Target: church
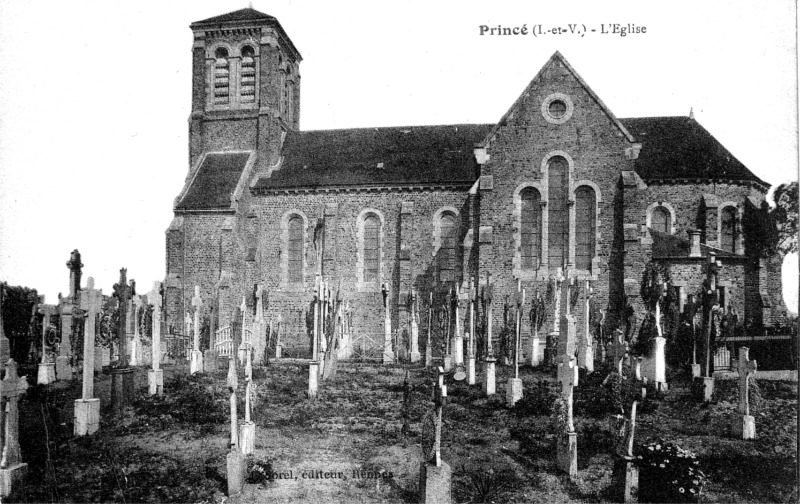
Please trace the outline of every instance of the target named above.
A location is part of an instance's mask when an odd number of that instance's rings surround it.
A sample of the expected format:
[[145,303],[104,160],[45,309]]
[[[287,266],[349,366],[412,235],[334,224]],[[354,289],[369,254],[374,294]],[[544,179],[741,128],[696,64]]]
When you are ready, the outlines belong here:
[[[594,301],[609,315],[604,323],[613,328],[625,301],[641,312],[640,283],[648,262],[668,265],[680,305],[701,289],[710,255],[717,261],[720,302],[753,326],[770,326],[786,316],[781,287],[781,257],[764,252],[757,222],[763,222],[769,185],[750,171],[692,117],[617,118],[560,53],[554,53],[495,124],[466,124],[304,131],[299,128],[302,56],[276,18],[248,8],[193,23],[191,114],[189,120],[189,170],[174,203],[174,217],[166,233],[166,326],[172,334],[187,334],[183,324],[199,285],[204,312],[219,328],[230,324],[239,306],[252,307],[255,286],[265,291],[265,316],[280,319],[284,355],[308,356],[311,350],[307,322],[320,279],[346,303],[353,341],[360,340],[364,358],[381,356],[386,311],[399,347],[409,330],[409,295],[415,293],[423,314],[430,299],[439,304],[454,287],[466,293],[490,280],[499,306],[522,286],[528,293],[543,292],[554,277],[564,274],[578,285],[591,285]],[[494,308],[494,328],[503,326],[503,309]],[[528,318],[523,316],[523,336],[530,334]],[[588,315],[577,311],[578,328]]]

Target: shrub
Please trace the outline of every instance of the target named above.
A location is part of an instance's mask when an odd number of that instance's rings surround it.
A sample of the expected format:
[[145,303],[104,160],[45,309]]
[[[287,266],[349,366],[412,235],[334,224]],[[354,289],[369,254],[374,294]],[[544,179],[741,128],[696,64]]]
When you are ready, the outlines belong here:
[[538,416],[549,415],[551,414],[554,402],[558,394],[551,389],[549,381],[539,381],[528,391],[524,394],[523,398],[514,405],[513,410],[517,417]]
[[699,462],[695,454],[663,439],[656,439],[643,444],[638,457],[638,463],[640,470],[639,499],[643,502],[699,502],[701,492],[706,480],[705,473],[700,469]]

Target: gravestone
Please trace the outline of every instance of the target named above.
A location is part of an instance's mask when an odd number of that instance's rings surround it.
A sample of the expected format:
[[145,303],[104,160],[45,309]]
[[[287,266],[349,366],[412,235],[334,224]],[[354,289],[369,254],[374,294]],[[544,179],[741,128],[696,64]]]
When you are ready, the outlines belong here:
[[253,338],[252,342],[253,348],[253,359],[255,364],[262,364],[265,353],[267,343],[266,339],[267,321],[264,312],[264,304],[263,300],[266,292],[261,284],[257,284],[254,291],[255,311],[253,318],[252,331]]
[[253,351],[251,348],[247,353],[245,369],[245,378],[246,382],[245,397],[245,419],[239,422],[239,443],[241,447],[241,452],[245,455],[252,454],[254,450],[255,436],[255,423],[251,421],[252,380],[252,355]]
[[490,280],[491,274],[487,272],[486,284],[483,289],[482,296],[486,309],[487,330],[486,345],[486,351],[484,375],[484,392],[487,397],[494,395],[496,387],[496,360],[494,356],[492,345],[493,313],[492,303],[494,290],[493,285]]
[[117,365],[110,370],[112,375],[111,404],[112,410],[115,416],[120,417],[132,399],[134,390],[133,368],[128,365],[127,354],[127,342],[126,319],[128,302],[131,295],[135,295],[135,281],[131,280],[129,286],[126,282],[126,268],[120,268],[120,282],[114,285],[114,296],[118,298],[119,314],[117,328],[119,347],[118,351],[119,355]]
[[467,335],[467,346],[468,350],[467,355],[467,375],[468,385],[476,385],[476,367],[475,344],[475,313],[476,291],[474,283],[472,278],[470,278],[469,287],[469,313],[470,329]]
[[444,384],[444,369],[440,366],[437,371],[437,380],[433,395],[434,410],[428,412],[423,420],[422,446],[423,458],[421,462],[419,486],[420,492],[418,501],[422,504],[448,504],[452,501],[451,494],[451,480],[452,472],[450,466],[441,459],[441,441],[443,408],[447,400],[447,388]]
[[228,361],[227,385],[230,393],[230,425],[231,433],[230,450],[226,457],[227,473],[227,485],[228,495],[231,496],[238,494],[243,490],[246,476],[246,462],[245,457],[240,448],[238,438],[238,422],[236,392],[238,385],[238,379],[236,367],[235,357],[231,356]]
[[612,340],[609,344],[608,354],[610,355],[614,368],[619,375],[622,376],[623,363],[629,349],[628,344],[625,340],[624,334],[621,329],[616,329]]
[[[28,388],[26,377],[19,377],[17,364],[10,358],[5,364],[5,376],[0,385],[0,437],[0,453],[2,457],[0,461],[0,497],[6,497],[11,493],[12,487],[24,478],[27,472],[27,464],[22,462],[19,440],[19,410],[18,401]],[[2,334],[2,318],[0,314],[0,334]]]
[[624,427],[615,444],[615,459],[612,477],[612,487],[617,501],[628,503],[637,502],[638,498],[639,476],[639,469],[636,463],[636,458],[633,454],[637,407],[638,402],[642,397],[642,391],[645,390],[646,380],[641,378],[641,357],[636,365],[636,377],[625,380],[629,390],[627,396],[631,398],[631,404],[629,408],[629,417],[624,419]]
[[556,271],[555,275],[551,277],[554,295],[552,331],[548,332],[545,351],[545,359],[552,364],[558,364],[560,335],[561,329],[560,325],[562,302],[562,289],[566,279],[563,270],[559,267]]
[[200,311],[203,303],[200,294],[200,287],[195,285],[194,296],[192,299],[192,305],[194,308],[194,320],[192,325],[194,337],[193,342],[193,349],[191,353],[190,370],[190,374],[200,373],[203,372],[203,354],[200,350]]
[[546,316],[546,306],[540,291],[537,289],[533,297],[530,315],[530,324],[531,336],[529,340],[529,345],[527,354],[529,363],[532,367],[536,367],[542,363],[544,359],[544,354],[540,335],[540,331],[543,327]]
[[[576,319],[572,314],[570,305],[571,293],[575,287],[572,282],[574,279],[567,278],[562,283],[560,299],[560,319],[559,328],[558,351],[558,355],[569,355],[571,356],[576,354],[576,341],[577,337],[576,324]],[[567,270],[567,276],[571,272]]]
[[410,359],[411,363],[417,363],[422,359],[419,350],[419,304],[416,290],[412,290],[411,297],[411,340]]
[[56,376],[58,380],[73,380],[73,371],[71,361],[71,346],[72,338],[81,336],[72,334],[73,324],[73,319],[79,309],[80,298],[80,282],[82,274],[81,270],[83,266],[80,253],[76,249],[71,252],[70,260],[65,264],[70,271],[69,292],[68,298],[60,298],[59,308],[61,321],[61,339],[56,360]]
[[574,357],[567,355],[563,355],[558,366],[558,379],[561,385],[561,395],[565,405],[567,422],[565,428],[566,432],[559,433],[557,447],[557,461],[559,469],[565,472],[571,477],[577,476],[577,434],[575,431],[573,420],[573,389],[578,383],[578,368]]
[[48,384],[56,381],[55,363],[49,361],[47,354],[47,346],[46,341],[51,322],[51,318],[58,314],[57,307],[44,304],[44,296],[40,296],[41,301],[38,307],[38,313],[44,315],[42,326],[42,354],[41,361],[38,366],[37,384]]
[[454,344],[450,332],[450,325],[452,313],[452,296],[449,291],[446,296],[444,304],[439,312],[439,327],[441,337],[445,343],[445,349],[443,357],[443,365],[445,373],[450,373],[453,367],[454,362],[453,353],[452,355]]
[[735,419],[733,425],[733,433],[736,437],[740,437],[745,440],[756,438],[755,418],[750,414],[749,403],[749,382],[750,376],[756,372],[758,363],[754,360],[749,360],[749,348],[745,347],[740,347],[737,368],[739,375],[739,390],[738,413],[742,416]]
[[90,435],[99,430],[100,422],[100,399],[93,397],[94,364],[95,350],[96,318],[102,307],[102,290],[94,290],[94,278],[88,277],[87,286],[84,294],[81,298],[81,308],[86,311],[86,323],[84,327],[84,354],[82,398],[74,401],[74,436]]
[[463,347],[464,343],[463,330],[460,312],[460,299],[463,297],[458,284],[454,288],[453,302],[455,322],[454,346],[453,349],[454,365],[458,368],[464,366],[464,354]]
[[521,286],[521,281],[518,280],[517,290],[515,299],[516,303],[515,332],[513,357],[514,367],[514,377],[509,379],[507,384],[506,397],[507,407],[513,407],[523,396],[523,386],[522,381],[519,377],[519,368],[521,337],[522,311],[525,301],[525,291]]
[[163,395],[163,371],[160,366],[162,353],[161,342],[161,321],[162,305],[163,287],[160,281],[154,281],[152,290],[147,295],[148,303],[153,305],[152,320],[152,367],[148,372],[148,389],[149,395]]

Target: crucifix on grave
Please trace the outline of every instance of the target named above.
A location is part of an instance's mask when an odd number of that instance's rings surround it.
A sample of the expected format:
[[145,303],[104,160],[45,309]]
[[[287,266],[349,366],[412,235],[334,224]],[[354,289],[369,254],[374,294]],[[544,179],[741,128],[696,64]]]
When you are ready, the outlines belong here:
[[36,312],[44,316],[42,324],[42,352],[41,361],[38,367],[38,373],[37,380],[38,384],[48,384],[54,382],[56,378],[55,367],[55,363],[49,361],[47,357],[47,336],[50,329],[51,318],[58,314],[57,307],[44,304],[44,296],[40,296],[40,301]]
[[566,421],[562,431],[558,437],[557,458],[559,469],[573,477],[577,475],[577,435],[575,431],[573,420],[573,389],[578,383],[578,370],[575,357],[568,355],[562,355],[558,367],[558,380],[561,385],[561,397],[564,404]]
[[529,364],[534,367],[540,365],[543,357],[541,350],[540,331],[544,325],[546,317],[546,307],[544,299],[538,288],[537,288],[533,297],[530,313],[530,325],[531,335],[529,343],[528,356]]
[[696,399],[706,402],[712,399],[714,387],[714,379],[711,375],[711,357],[710,359],[711,337],[712,331],[715,325],[715,317],[719,316],[720,309],[719,304],[719,294],[717,288],[717,282],[718,266],[714,253],[709,253],[706,269],[706,278],[703,283],[702,299],[703,307],[703,331],[705,334],[704,353],[705,361],[704,376],[699,378],[694,378],[697,383],[694,389],[696,395]]
[[193,374],[203,372],[203,355],[200,349],[200,331],[201,327],[200,322],[200,311],[203,304],[203,301],[200,295],[200,287],[195,285],[194,296],[192,299],[192,305],[194,308],[193,335],[193,349],[191,353],[190,370],[190,374]]
[[474,385],[476,382],[476,366],[475,343],[476,336],[475,317],[475,305],[477,298],[477,290],[472,277],[470,277],[469,282],[469,334],[467,340],[468,353],[467,354],[467,371],[468,385]]
[[89,276],[84,296],[81,296],[81,308],[86,312],[86,322],[84,328],[83,386],[82,391],[82,398],[75,401],[74,408],[74,435],[79,436],[92,434],[99,429],[100,411],[100,398],[93,398],[94,361],[95,357],[94,346],[96,334],[96,319],[102,307],[102,290],[94,290],[94,278]]
[[636,458],[633,453],[637,410],[637,403],[644,398],[645,388],[647,381],[641,374],[641,356],[636,363],[634,376],[629,377],[623,381],[624,390],[623,395],[630,403],[627,417],[619,417],[622,423],[618,425],[615,447],[615,453],[616,457],[612,477],[613,488],[621,502],[637,502],[638,488],[638,479],[639,469],[635,462]]
[[384,339],[383,362],[385,364],[391,363],[395,360],[392,344],[392,339],[391,308],[390,300],[391,294],[388,285],[384,283],[382,286],[382,290],[384,313]]
[[562,289],[565,278],[563,270],[559,267],[551,278],[552,283],[553,301],[553,327],[551,332],[547,334],[546,351],[545,359],[554,364],[557,364],[559,352],[558,348],[561,328],[560,329],[562,302],[563,298],[562,293]]
[[482,299],[485,307],[484,311],[487,325],[486,344],[485,370],[484,389],[486,396],[494,395],[496,386],[495,374],[496,360],[493,353],[492,344],[493,309],[492,304],[493,301],[494,287],[491,281],[491,273],[487,271],[486,278],[486,283],[482,292]]
[[423,459],[421,463],[420,478],[420,502],[429,503],[451,503],[451,467],[441,459],[442,416],[444,407],[447,401],[447,387],[444,383],[444,370],[441,366],[437,368],[437,379],[432,396],[434,410],[427,413],[423,421],[422,447],[423,453]]
[[432,358],[431,337],[433,314],[434,313],[433,306],[433,294],[432,291],[429,295],[428,311],[427,324],[427,339],[425,357],[425,364],[426,368],[432,366]]
[[416,289],[412,289],[412,291],[409,295],[409,300],[411,315],[411,340],[410,359],[411,363],[416,363],[420,361],[421,357],[419,350],[419,301]]
[[133,394],[133,368],[129,367],[127,355],[127,339],[126,326],[128,301],[131,295],[135,295],[135,283],[132,279],[129,286],[126,277],[127,270],[123,267],[120,271],[120,282],[114,285],[114,295],[118,302],[118,322],[117,326],[118,348],[118,358],[117,365],[111,369],[112,379],[111,402],[113,412],[117,416],[121,416],[124,409],[132,398]]
[[514,346],[513,352],[514,372],[514,377],[509,379],[507,386],[506,397],[508,406],[513,407],[517,401],[521,400],[523,396],[523,392],[522,381],[519,377],[519,359],[521,339],[522,314],[525,301],[525,291],[521,286],[521,280],[518,280],[515,298],[516,306]]
[[571,296],[572,292],[576,287],[574,283],[574,278],[569,277],[570,271],[568,270],[566,279],[561,283],[560,300],[560,318],[558,340],[558,355],[575,355],[576,331],[576,321],[571,312]]
[[236,366],[236,359],[232,357],[228,361],[229,366],[227,377],[227,386],[230,393],[229,401],[230,411],[230,427],[231,431],[230,446],[230,450],[226,457],[227,469],[227,479],[228,495],[231,496],[237,494],[242,491],[244,485],[246,474],[246,465],[245,456],[242,452],[240,447],[237,428],[238,420],[236,391],[238,387],[238,376]]
[[594,351],[593,340],[591,332],[590,317],[591,301],[594,295],[594,293],[589,281],[587,279],[584,283],[584,306],[583,329],[583,333],[580,338],[578,352],[578,363],[579,367],[584,368],[589,372],[594,371]]
[[[0,497],[6,497],[11,493],[12,487],[24,478],[27,471],[27,464],[22,463],[19,439],[19,410],[18,403],[19,399],[26,391],[28,387],[26,376],[19,377],[17,363],[12,359],[8,359],[5,364],[5,377],[0,383],[0,435]],[[3,334],[2,323],[2,315],[0,315],[0,334]]]
[[734,419],[733,430],[734,435],[743,439],[755,439],[756,435],[755,422],[755,417],[750,414],[749,397],[749,384],[750,378],[757,370],[757,361],[749,359],[749,348],[745,347],[740,347],[737,368],[739,376],[739,391],[738,412],[742,417]]
[[163,371],[160,367],[161,355],[161,321],[162,305],[163,287],[161,282],[155,281],[152,289],[147,295],[148,303],[153,305],[152,320],[152,369],[148,370],[148,387],[149,395],[163,395]]
[[252,380],[252,349],[247,349],[245,369],[245,380],[246,384],[245,395],[245,420],[239,422],[239,434],[238,438],[242,453],[245,455],[252,454],[254,450],[255,436],[255,423],[251,421],[251,413],[252,389],[253,385]]

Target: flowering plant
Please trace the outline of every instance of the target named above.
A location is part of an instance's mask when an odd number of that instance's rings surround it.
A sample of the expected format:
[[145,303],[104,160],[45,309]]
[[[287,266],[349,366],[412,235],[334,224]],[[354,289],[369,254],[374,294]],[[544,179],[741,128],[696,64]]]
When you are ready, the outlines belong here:
[[644,444],[639,452],[638,463],[641,470],[639,496],[640,500],[646,502],[699,502],[701,491],[706,481],[706,477],[702,470],[695,454],[663,439],[655,439]]

